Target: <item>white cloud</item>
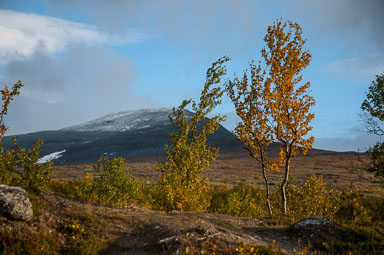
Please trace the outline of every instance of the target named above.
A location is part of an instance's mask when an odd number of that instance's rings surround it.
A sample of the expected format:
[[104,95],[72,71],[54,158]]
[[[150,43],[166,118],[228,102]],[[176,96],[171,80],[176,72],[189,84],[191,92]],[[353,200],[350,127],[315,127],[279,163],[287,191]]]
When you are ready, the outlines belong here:
[[34,14],[24,13],[8,10],[0,10],[0,58],[2,62],[13,59],[19,59],[32,56],[36,51],[44,49],[47,53],[51,54],[64,50],[69,43],[87,43],[91,44],[110,43],[134,43],[144,38],[143,34],[132,32],[124,35],[112,34],[106,33],[98,30],[96,26],[88,25],[51,17]]
[[315,138],[315,142],[313,146],[314,148],[319,149],[329,150],[342,152],[347,151],[360,151],[360,152],[368,150],[371,147],[377,142],[380,141],[380,137],[366,133],[362,133],[354,138],[342,137]]
[[367,77],[373,77],[376,75],[381,74],[384,70],[384,61],[383,56],[368,56],[366,57],[357,57],[339,60],[331,63],[325,67],[325,70],[333,72],[337,74],[346,75],[359,75]]

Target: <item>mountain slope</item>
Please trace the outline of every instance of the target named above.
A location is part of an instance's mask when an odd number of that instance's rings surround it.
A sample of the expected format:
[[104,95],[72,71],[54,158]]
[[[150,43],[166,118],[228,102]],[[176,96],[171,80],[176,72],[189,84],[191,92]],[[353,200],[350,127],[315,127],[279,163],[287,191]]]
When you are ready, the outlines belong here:
[[[103,117],[78,125],[65,128],[58,130],[36,132],[17,136],[20,146],[28,148],[39,139],[44,139],[43,150],[41,154],[42,157],[52,154],[55,163],[64,163],[95,162],[102,156],[107,156],[112,157],[121,156],[127,158],[153,156],[164,156],[164,145],[170,142],[168,134],[174,131],[174,129],[169,121],[168,116],[172,110],[168,108],[161,108],[159,109],[145,109],[134,111],[121,112],[109,114]],[[209,137],[208,143],[214,146],[220,147],[221,152],[233,152],[242,150],[242,146],[234,136],[227,130],[224,127],[220,126],[219,130],[213,135]],[[11,137],[4,137],[4,145],[9,148],[11,145]],[[186,110],[187,117],[191,117],[192,113]]]
[[[68,131],[97,131],[116,132],[120,132],[136,130],[145,128],[159,126],[157,127],[165,126],[169,125],[169,119],[168,117],[172,110],[171,108],[161,108],[155,109],[147,108],[145,109],[135,110],[112,113],[106,115],[100,118],[93,120],[87,122],[82,124],[68,127],[61,130]],[[187,117],[192,117],[193,113],[186,110],[185,113]]]

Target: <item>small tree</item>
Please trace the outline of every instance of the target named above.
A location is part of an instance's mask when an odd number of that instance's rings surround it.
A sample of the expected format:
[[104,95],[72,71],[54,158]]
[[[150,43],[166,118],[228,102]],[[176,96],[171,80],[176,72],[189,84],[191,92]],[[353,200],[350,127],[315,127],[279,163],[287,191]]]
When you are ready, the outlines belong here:
[[369,172],[374,173],[376,177],[380,178],[381,181],[384,182],[384,143],[382,142],[377,142],[374,146],[368,149],[368,154],[370,158],[370,160],[369,164],[366,169]]
[[[374,134],[380,137],[384,135],[384,131],[380,123],[380,122],[384,121],[384,73],[376,76],[376,78],[369,87],[366,94],[366,98],[361,105],[361,109],[363,112],[361,116],[366,125],[366,129],[368,133]],[[367,170],[374,173],[377,177],[384,178],[384,143],[378,141],[374,146],[369,149],[368,152],[371,160]]]
[[[266,168],[275,169],[284,164],[285,172],[281,187],[282,207],[283,215],[287,212],[286,186],[289,178],[291,159],[301,152],[305,154],[311,147],[314,141],[313,137],[305,137],[312,128],[308,123],[314,118],[314,114],[309,113],[309,108],[314,105],[315,101],[308,93],[310,82],[298,86],[302,79],[301,71],[308,66],[311,59],[309,52],[302,49],[306,41],[301,38],[302,31],[299,24],[290,22],[284,23],[279,19],[273,26],[269,26],[264,40],[268,48],[263,48],[261,52],[265,62],[265,72],[260,65],[250,64],[250,80],[245,72],[242,80],[235,78],[233,82],[229,81],[227,87],[229,95],[235,105],[236,111],[242,122],[238,124],[235,130],[235,134],[246,146],[251,156],[261,161],[262,171],[266,186],[268,211],[272,214],[270,203],[268,181],[266,173]],[[281,145],[279,159],[274,161],[266,159],[266,148],[274,141],[278,141]]]
[[376,78],[369,87],[366,94],[366,98],[361,105],[361,109],[363,113],[362,117],[366,125],[367,132],[380,136],[384,136],[384,131],[381,126],[379,122],[384,121],[384,73],[376,76]]
[[270,112],[264,87],[264,80],[265,72],[261,73],[261,66],[250,64],[250,79],[245,71],[242,79],[235,77],[233,81],[228,81],[226,85],[228,95],[232,101],[234,103],[237,115],[241,118],[241,122],[237,124],[233,134],[244,143],[245,148],[249,153],[250,156],[260,162],[262,174],[265,182],[266,196],[266,201],[269,215],[273,215],[270,199],[269,183],[266,170],[268,169],[275,169],[277,166],[276,162],[267,159],[266,148],[273,142],[273,135],[270,123]]
[[282,213],[286,215],[287,209],[286,187],[289,177],[291,159],[296,156],[299,152],[306,154],[308,150],[312,148],[314,140],[313,136],[307,137],[308,132],[312,130],[312,126],[309,126],[310,121],[314,118],[314,114],[309,112],[310,107],[315,104],[315,100],[308,93],[310,86],[310,82],[300,85],[302,78],[301,71],[309,65],[311,58],[311,54],[303,49],[305,41],[302,37],[302,29],[297,23],[289,22],[282,23],[279,19],[273,26],[269,26],[267,34],[264,39],[268,47],[261,50],[268,70],[267,72],[269,76],[264,84],[266,92],[265,98],[268,103],[269,114],[272,121],[271,127],[275,138],[281,145],[280,158],[284,164],[285,171],[283,181],[281,185],[282,207]]
[[[2,96],[3,105],[0,115],[0,183],[3,184],[19,185],[33,192],[38,192],[46,188],[50,180],[49,175],[53,172],[52,161],[44,164],[38,164],[42,141],[38,140],[30,149],[20,148],[15,137],[13,137],[13,145],[11,150],[6,151],[1,143],[3,136],[8,129],[5,125],[3,121],[4,116],[7,114],[9,104],[13,100],[15,96],[20,94],[20,90],[23,85],[19,80],[12,88],[10,91],[6,85],[4,87],[0,92]],[[19,167],[23,168],[22,172],[16,170]]]
[[21,87],[23,86],[20,80],[17,83],[13,85],[11,92],[6,85],[4,87],[0,92],[2,96],[3,106],[2,104],[2,109],[0,115],[0,143],[5,133],[8,129],[4,124],[3,119],[6,114],[7,116],[8,107],[10,103],[16,95],[19,95]]
[[[161,163],[157,167],[158,170],[166,174],[154,187],[154,195],[159,204],[158,208],[169,210],[175,209],[180,210],[203,210],[210,204],[207,195],[207,186],[205,180],[199,176],[210,164],[210,162],[216,159],[218,154],[218,149],[207,145],[207,137],[218,130],[220,121],[225,119],[218,115],[208,119],[206,117],[221,101],[223,90],[219,87],[212,87],[221,82],[221,76],[225,74],[227,69],[222,65],[230,59],[228,57],[224,57],[213,63],[211,68],[207,69],[206,82],[202,91],[199,103],[192,100],[184,100],[178,108],[173,109],[173,116],[168,116],[176,131],[169,135],[172,143],[171,147],[165,146],[167,160]],[[194,113],[191,119],[187,118],[185,114],[185,107],[191,104]]]

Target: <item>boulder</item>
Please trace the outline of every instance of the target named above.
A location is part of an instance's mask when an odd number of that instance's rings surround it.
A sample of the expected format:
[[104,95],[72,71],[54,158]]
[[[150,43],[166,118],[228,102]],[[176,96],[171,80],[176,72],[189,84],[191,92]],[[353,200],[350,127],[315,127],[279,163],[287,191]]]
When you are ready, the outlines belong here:
[[331,220],[321,216],[311,216],[293,225],[293,229],[296,230],[306,229],[322,227],[327,226],[335,226],[336,224]]
[[0,184],[0,216],[4,216],[10,219],[15,220],[28,220],[32,219],[33,215],[32,205],[29,199],[26,194],[25,190],[20,187],[10,186]]

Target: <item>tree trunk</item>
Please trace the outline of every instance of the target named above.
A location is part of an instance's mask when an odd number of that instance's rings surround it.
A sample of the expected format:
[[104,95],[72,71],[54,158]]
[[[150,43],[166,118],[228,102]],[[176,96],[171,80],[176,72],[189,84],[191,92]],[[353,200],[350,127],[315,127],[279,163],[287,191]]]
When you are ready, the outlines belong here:
[[287,213],[287,203],[286,190],[286,186],[289,178],[290,166],[290,157],[288,157],[286,158],[285,167],[285,174],[283,182],[281,186],[282,205],[282,214],[286,215]]
[[269,215],[271,216],[273,215],[272,208],[270,202],[270,198],[269,185],[266,173],[265,165],[263,161],[262,163],[262,169],[263,175],[265,182],[266,194],[267,198],[266,198],[268,210]]

